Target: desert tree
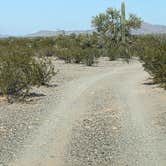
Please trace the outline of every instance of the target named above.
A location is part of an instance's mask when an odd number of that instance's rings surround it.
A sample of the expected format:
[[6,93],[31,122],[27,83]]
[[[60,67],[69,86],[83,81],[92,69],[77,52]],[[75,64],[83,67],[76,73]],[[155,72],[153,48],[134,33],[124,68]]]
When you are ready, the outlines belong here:
[[100,14],[92,18],[92,25],[96,30],[99,36],[101,37],[104,49],[108,49],[108,52],[111,52],[111,58],[109,59],[112,59],[112,56],[115,57],[114,53],[115,54],[119,57],[119,53],[121,57],[125,57],[129,58],[130,57],[129,55],[132,44],[132,31],[133,29],[137,29],[141,27],[142,22],[141,18],[140,18],[133,14],[129,14],[129,16],[128,18],[126,17],[125,4],[126,3],[122,2],[121,7],[121,11],[113,8],[108,8],[105,13],[100,13]]

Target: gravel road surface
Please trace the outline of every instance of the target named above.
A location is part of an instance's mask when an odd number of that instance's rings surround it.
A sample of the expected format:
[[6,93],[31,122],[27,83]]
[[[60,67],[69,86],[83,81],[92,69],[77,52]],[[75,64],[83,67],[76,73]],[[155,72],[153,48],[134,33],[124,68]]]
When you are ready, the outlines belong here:
[[0,165],[5,166],[109,166],[166,166],[166,92],[155,85],[150,85],[149,75],[143,69],[139,62],[133,60],[129,65],[120,61],[110,62],[102,58],[96,66],[92,67],[86,67],[82,65],[65,64],[61,61],[56,61],[55,65],[60,71],[52,81],[50,87],[42,87],[38,89],[33,88],[34,95],[28,103],[15,103],[11,105],[3,101],[0,104]]

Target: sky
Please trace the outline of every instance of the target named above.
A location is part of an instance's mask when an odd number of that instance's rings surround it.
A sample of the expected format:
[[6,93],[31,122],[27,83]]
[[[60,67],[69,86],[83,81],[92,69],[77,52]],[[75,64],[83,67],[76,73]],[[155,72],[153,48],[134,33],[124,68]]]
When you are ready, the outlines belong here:
[[[91,29],[91,21],[92,17],[100,13],[105,11],[109,7],[113,7],[119,9],[121,4],[122,0],[0,0],[0,34],[17,35],[21,35],[30,34],[37,31],[44,30],[84,30]],[[128,13],[133,13],[142,18],[146,22],[154,24],[166,25],[166,0],[124,0],[126,3],[126,9]]]

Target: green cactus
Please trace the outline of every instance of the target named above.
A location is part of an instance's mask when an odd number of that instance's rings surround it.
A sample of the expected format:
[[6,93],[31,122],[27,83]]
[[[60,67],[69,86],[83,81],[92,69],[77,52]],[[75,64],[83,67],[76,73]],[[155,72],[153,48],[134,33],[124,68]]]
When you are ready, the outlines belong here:
[[125,11],[125,2],[122,2],[121,7],[121,34],[122,42],[125,42],[125,29],[126,21],[126,17],[125,14],[126,16]]

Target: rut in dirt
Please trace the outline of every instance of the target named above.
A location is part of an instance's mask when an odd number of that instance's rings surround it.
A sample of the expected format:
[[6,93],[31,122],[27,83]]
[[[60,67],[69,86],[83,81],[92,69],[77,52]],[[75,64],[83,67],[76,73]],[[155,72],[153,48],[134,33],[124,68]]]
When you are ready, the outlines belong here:
[[36,165],[45,166],[106,166],[110,165],[117,166],[122,166],[126,165],[131,166],[166,166],[166,127],[164,122],[160,120],[165,116],[165,110],[166,106],[165,101],[166,93],[162,90],[155,87],[144,85],[144,84],[149,76],[143,69],[140,63],[134,61],[128,65],[123,65],[111,71],[109,68],[104,69],[100,72],[97,72],[93,75],[74,80],[69,83],[65,90],[65,97],[61,103],[54,108],[54,104],[50,105],[49,109],[52,109],[51,113],[40,128],[25,144],[25,149],[17,156],[16,160],[11,162],[10,166],[38,166]]
[[[111,100],[111,106],[106,102],[102,102],[103,110],[101,106],[93,112],[92,110],[81,119],[73,130],[73,138],[69,147],[68,156],[66,164],[71,166],[75,165],[82,166],[90,165],[95,166],[106,166],[110,165],[117,166],[122,166],[126,165],[131,166],[166,166],[166,141],[165,128],[159,123],[159,119],[164,115],[166,107],[164,100],[166,92],[153,87],[145,85],[148,80],[149,76],[145,71],[144,73],[141,64],[137,63],[125,69],[124,70],[112,75],[108,78],[104,79],[100,84],[106,86],[101,90],[97,89],[96,93],[96,97],[90,101],[95,104],[99,101],[103,100],[103,97],[106,101]],[[110,92],[109,96],[107,93],[108,89]],[[104,110],[111,110],[109,111],[102,111]]]

